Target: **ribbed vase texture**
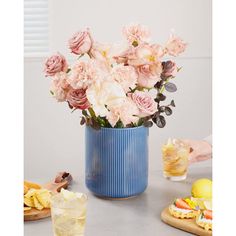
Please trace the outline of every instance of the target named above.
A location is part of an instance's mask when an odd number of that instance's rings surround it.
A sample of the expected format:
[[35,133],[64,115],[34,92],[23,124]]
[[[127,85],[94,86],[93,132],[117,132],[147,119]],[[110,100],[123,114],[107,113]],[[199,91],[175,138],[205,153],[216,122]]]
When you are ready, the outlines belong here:
[[96,130],[88,126],[86,126],[86,184],[88,189],[95,194],[102,197],[117,198],[125,198],[137,195],[141,193],[146,189],[148,181],[148,128],[142,126],[133,128],[123,128],[118,129],[112,128],[101,128],[100,130]]

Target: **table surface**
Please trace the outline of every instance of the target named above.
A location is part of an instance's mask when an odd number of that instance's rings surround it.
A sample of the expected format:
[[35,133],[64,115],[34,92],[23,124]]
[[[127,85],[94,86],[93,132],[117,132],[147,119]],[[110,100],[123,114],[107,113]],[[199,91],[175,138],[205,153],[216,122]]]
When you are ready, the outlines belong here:
[[[211,178],[211,165],[208,161],[192,165],[189,169],[188,176],[186,180],[179,182],[171,182],[162,177],[162,171],[150,171],[149,176],[149,182],[148,187],[145,192],[137,197],[126,200],[106,200],[100,199],[94,196],[85,188],[83,176],[74,176],[74,181],[69,190],[76,191],[87,193],[89,199],[88,203],[86,229],[85,230],[85,236],[150,236],[157,235],[166,236],[193,235],[172,227],[162,222],[160,217],[161,211],[177,197],[182,197],[190,195],[191,187],[193,181],[200,178]],[[52,220],[49,218],[37,221],[24,223],[24,235],[27,236],[53,236],[51,221]],[[48,181],[48,178],[44,178],[36,181],[40,183],[44,183]]]

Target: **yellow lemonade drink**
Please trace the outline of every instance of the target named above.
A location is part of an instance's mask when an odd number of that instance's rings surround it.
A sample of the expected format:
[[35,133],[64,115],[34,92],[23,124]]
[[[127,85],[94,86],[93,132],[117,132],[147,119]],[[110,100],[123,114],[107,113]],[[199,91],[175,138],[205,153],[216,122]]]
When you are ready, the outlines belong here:
[[60,193],[53,196],[51,202],[51,214],[52,222],[53,226],[54,236],[83,236],[85,227],[86,218],[86,214],[87,196],[82,193],[77,193],[71,192],[63,189]]
[[187,175],[188,163],[189,159],[190,147],[184,143],[179,140],[175,139],[169,139],[167,143],[168,144],[163,145],[162,148],[163,169],[163,173],[166,178],[174,181],[178,181],[183,180],[185,179]]

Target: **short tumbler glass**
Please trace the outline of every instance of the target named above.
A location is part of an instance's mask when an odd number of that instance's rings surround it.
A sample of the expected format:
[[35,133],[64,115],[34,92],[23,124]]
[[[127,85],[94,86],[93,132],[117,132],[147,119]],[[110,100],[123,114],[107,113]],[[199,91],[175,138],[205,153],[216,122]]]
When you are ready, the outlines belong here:
[[190,147],[188,145],[181,141],[177,139],[169,139],[167,143],[162,146],[162,150],[163,168],[163,173],[164,177],[170,180],[175,181],[180,181],[186,179],[189,160]]
[[84,231],[86,219],[87,195],[80,193],[78,193],[78,198],[70,199],[64,199],[61,194],[57,194],[52,197],[51,202],[51,214],[52,222],[53,226],[54,236],[82,236],[84,235]]

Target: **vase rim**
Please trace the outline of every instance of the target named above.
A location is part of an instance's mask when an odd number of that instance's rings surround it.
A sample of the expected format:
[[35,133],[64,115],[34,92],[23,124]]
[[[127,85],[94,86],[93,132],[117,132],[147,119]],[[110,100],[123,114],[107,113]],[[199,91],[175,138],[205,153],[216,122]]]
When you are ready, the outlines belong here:
[[[147,127],[146,127],[142,125],[141,126],[125,128],[115,128],[101,127],[101,130],[115,130],[119,131],[126,130],[133,130],[143,128],[149,128]],[[93,128],[89,126],[85,126],[90,128],[94,129]]]

